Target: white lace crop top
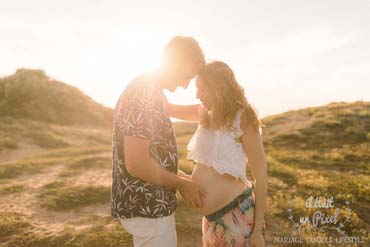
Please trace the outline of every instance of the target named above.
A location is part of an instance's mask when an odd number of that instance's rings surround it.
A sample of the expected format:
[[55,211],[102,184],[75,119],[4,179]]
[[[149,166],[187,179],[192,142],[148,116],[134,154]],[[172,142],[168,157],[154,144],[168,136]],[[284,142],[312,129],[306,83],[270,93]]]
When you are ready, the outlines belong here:
[[[233,125],[234,128],[233,132],[225,128],[217,130],[212,130],[204,128],[199,122],[199,124],[197,129],[190,141],[187,148],[188,150],[187,159],[213,168],[220,174],[229,174],[233,176],[237,179],[247,182],[246,170],[246,166],[248,159],[242,144],[240,137],[243,135],[244,131],[240,129],[240,120],[242,111],[241,110],[237,112]],[[260,127],[260,134],[262,129]]]

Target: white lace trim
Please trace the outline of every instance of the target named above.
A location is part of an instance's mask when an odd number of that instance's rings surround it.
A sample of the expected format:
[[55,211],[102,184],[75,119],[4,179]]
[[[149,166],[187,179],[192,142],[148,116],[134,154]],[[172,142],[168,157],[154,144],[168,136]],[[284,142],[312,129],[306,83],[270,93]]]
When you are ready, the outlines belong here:
[[242,144],[239,138],[243,135],[244,131],[240,129],[240,124],[241,110],[237,114],[233,124],[234,130],[230,131],[225,129],[217,130],[213,130],[205,129],[202,125],[198,125],[198,128],[192,137],[188,145],[188,152],[187,159],[214,168],[219,174],[229,174],[233,176],[238,180],[240,179],[245,182],[248,181],[246,175],[246,165],[248,160]]

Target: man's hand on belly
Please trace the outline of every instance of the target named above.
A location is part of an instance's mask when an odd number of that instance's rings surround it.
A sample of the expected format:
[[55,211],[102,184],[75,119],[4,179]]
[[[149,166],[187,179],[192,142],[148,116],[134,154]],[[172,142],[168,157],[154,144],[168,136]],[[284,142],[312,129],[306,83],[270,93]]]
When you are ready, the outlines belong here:
[[184,182],[179,189],[179,192],[186,202],[190,203],[193,207],[198,208],[204,207],[203,206],[203,202],[204,198],[206,195],[206,193],[201,186],[195,183],[190,180],[185,180]]
[[179,177],[189,180],[191,179],[191,175],[186,174],[184,171],[180,170],[179,170],[177,174]]

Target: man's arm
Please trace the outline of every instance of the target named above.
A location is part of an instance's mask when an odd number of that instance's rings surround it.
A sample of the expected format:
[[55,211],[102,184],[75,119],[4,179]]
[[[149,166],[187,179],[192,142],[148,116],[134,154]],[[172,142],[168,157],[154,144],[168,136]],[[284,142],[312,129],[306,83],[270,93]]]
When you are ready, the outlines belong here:
[[131,175],[154,184],[170,187],[178,189],[185,200],[190,202],[195,207],[202,207],[203,203],[202,198],[204,193],[198,185],[186,179],[180,177],[164,169],[160,164],[150,157],[149,150],[150,140],[134,136],[124,136],[124,149],[126,169]]
[[172,117],[186,121],[199,121],[199,116],[200,112],[203,108],[200,104],[190,105],[180,105],[172,104],[168,102],[166,102],[166,107],[169,114]]

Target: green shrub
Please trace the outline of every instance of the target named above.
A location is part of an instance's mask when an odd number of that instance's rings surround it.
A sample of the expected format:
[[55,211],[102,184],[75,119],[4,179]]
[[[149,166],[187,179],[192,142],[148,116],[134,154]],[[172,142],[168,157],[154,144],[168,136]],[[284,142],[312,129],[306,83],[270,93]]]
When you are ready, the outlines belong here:
[[17,177],[18,176],[22,174],[31,174],[36,173],[40,171],[42,167],[42,165],[31,161],[18,161],[16,162],[8,163],[0,165],[0,179],[11,178]]
[[35,144],[41,147],[48,148],[63,148],[69,146],[69,144],[65,141],[51,133],[52,132],[44,131],[35,131],[28,133],[28,135],[26,136],[30,137]]
[[27,186],[23,184],[14,184],[16,185],[12,185],[6,186],[0,189],[0,194],[10,194],[22,192],[26,190],[27,188]]
[[43,207],[53,210],[68,210],[92,204],[109,202],[111,198],[111,187],[95,186],[63,186],[66,185],[62,182],[53,182],[53,183],[45,185],[37,195],[39,199],[39,204]]
[[12,138],[8,137],[4,137],[6,138],[1,138],[0,143],[0,152],[3,149],[16,149],[18,148],[18,144],[17,141]]
[[30,227],[30,225],[25,219],[24,215],[14,212],[0,212],[0,242],[2,242],[1,240],[14,234],[21,233]]

